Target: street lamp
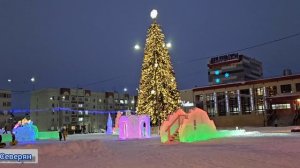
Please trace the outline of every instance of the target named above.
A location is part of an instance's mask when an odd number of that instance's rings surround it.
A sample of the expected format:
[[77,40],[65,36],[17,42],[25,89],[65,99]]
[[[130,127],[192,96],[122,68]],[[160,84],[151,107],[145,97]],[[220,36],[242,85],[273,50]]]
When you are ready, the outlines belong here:
[[166,45],[167,48],[172,48],[172,43],[170,42],[169,41]]
[[33,83],[35,82],[35,78],[33,77],[29,80]]
[[135,44],[134,49],[136,50],[140,50],[140,45],[139,44]]
[[36,80],[35,77],[31,77],[30,81],[32,82],[33,86],[32,90],[35,90],[35,84]]
[[10,83],[12,82],[12,79],[10,79],[6,80]]
[[126,87],[122,90],[125,92],[127,92],[128,89]]

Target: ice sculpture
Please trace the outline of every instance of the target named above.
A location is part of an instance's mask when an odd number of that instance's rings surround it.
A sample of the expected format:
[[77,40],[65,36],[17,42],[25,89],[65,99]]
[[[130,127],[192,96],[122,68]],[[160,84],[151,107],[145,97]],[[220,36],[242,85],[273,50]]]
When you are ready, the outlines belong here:
[[178,109],[177,111],[170,115],[166,121],[164,121],[160,129],[161,142],[165,143],[166,142],[171,142],[175,141],[184,142],[191,142],[212,139],[210,138],[215,138],[220,136],[217,131],[215,125],[213,121],[208,118],[207,112],[198,108],[194,108],[189,111],[189,113],[185,113],[182,109]]
[[113,129],[113,134],[119,134],[119,120],[123,113],[123,112],[118,111],[115,119],[115,127]]
[[131,115],[129,116],[121,116],[119,120],[119,139],[123,140],[130,139],[135,139],[150,138],[151,136],[150,117],[146,115]]
[[194,108],[189,111],[188,116],[187,118],[183,120],[182,126],[178,129],[179,134],[179,138],[180,142],[192,142],[197,141],[206,140],[217,137],[217,132],[216,127],[213,121],[208,118],[207,112],[203,110],[198,108]]
[[35,141],[38,137],[38,129],[33,123],[31,120],[27,120],[26,118],[17,123],[13,129],[13,134],[14,132],[17,141],[22,142]]
[[106,134],[111,135],[113,133],[112,128],[112,119],[110,114],[109,112],[107,123],[107,127]]

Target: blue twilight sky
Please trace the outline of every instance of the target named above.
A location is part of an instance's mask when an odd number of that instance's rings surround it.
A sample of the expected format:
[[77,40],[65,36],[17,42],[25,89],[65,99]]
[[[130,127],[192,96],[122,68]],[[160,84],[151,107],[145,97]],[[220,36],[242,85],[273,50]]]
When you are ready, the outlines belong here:
[[[147,29],[151,23],[150,12],[153,7],[159,11],[158,22],[161,24],[167,40],[172,42],[171,57],[173,62],[179,89],[188,89],[196,85],[200,86],[208,84],[207,67],[208,58],[196,61],[190,61],[199,58],[217,55],[263,42],[272,40],[300,32],[300,0],[189,0],[185,1],[163,0],[111,0],[107,1],[99,0],[0,0],[0,56],[1,60],[0,73],[0,88],[8,88],[16,91],[31,90],[33,87],[29,80],[33,75],[36,79],[35,89],[51,87],[74,87],[79,86],[98,91],[111,90],[121,91],[125,86],[133,94],[138,86],[143,55],[142,51],[137,52],[133,50],[134,43],[144,44]],[[241,52],[263,62],[265,76],[281,75],[284,68],[290,68],[295,72],[300,72],[300,35],[277,43]],[[14,94],[14,100],[13,104],[15,108],[27,108],[30,92],[20,94]],[[8,77],[14,80],[10,85],[7,81]]]

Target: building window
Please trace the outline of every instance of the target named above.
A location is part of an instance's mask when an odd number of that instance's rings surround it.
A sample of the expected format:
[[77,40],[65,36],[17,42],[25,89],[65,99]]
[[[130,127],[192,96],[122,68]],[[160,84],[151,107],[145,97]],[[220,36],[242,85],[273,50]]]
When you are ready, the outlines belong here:
[[291,93],[292,91],[292,89],[291,84],[286,84],[288,85],[281,85],[281,93]]
[[220,92],[218,93],[217,94],[217,98],[218,108],[218,112],[219,116],[225,116],[226,114],[226,107],[225,94],[224,92]]
[[65,116],[67,117],[65,117],[65,122],[69,122],[70,121],[70,117]]
[[229,105],[229,109],[230,115],[238,115],[239,111],[238,106],[238,100],[237,96],[236,91],[229,91],[228,94]]
[[201,95],[196,95],[195,98],[195,106],[202,109],[204,108],[204,98],[203,97],[205,96]]
[[250,97],[250,93],[249,89],[245,89],[240,91],[241,101],[241,108],[242,114],[250,114],[251,112],[251,106]]
[[[206,111],[207,111],[209,116],[214,116],[216,112],[215,111],[215,103],[213,94],[207,94],[206,97]],[[200,101],[200,96],[199,99]]]
[[7,102],[7,107],[10,107],[11,106],[11,102]]
[[267,94],[269,97],[277,95],[277,86],[271,86],[266,88],[267,90]]
[[256,91],[256,95],[259,96],[263,96],[263,88],[257,88]]
[[272,109],[290,109],[291,107],[291,105],[289,104],[272,104]]
[[296,83],[296,92],[300,92],[300,83]]

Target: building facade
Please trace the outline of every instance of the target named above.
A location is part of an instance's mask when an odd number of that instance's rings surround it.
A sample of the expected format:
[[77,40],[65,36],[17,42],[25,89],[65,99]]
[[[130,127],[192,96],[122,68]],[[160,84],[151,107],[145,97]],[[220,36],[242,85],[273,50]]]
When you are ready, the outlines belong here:
[[208,73],[209,83],[210,85],[223,84],[236,82],[253,80],[260,79],[263,77],[263,73],[262,64],[261,62],[253,58],[248,57],[244,55],[238,54],[228,54],[230,55],[225,55],[211,58],[208,64]]
[[106,127],[108,113],[110,112],[113,117],[116,111],[121,110],[135,110],[136,101],[136,97],[131,96],[127,93],[107,92],[95,92],[83,89],[59,88],[61,89],[46,89],[34,91],[31,97],[31,101],[30,110],[31,108],[30,116],[31,120],[38,126],[39,130],[47,131],[48,130],[56,130],[63,126],[67,127],[69,131],[77,133],[82,132],[99,132],[100,129],[105,129]]
[[186,101],[193,102],[195,106],[204,109],[215,122],[217,126],[223,127],[232,126],[264,126],[277,124],[283,126],[299,124],[300,94],[300,74],[296,75],[292,75],[270,78],[225,84],[194,88],[189,90],[185,90],[181,91],[182,100]]
[[9,111],[11,110],[12,106],[12,98],[11,94],[12,95],[10,90],[4,90],[0,89],[0,128],[4,127],[5,126],[9,127],[8,126],[8,122],[10,121],[8,121],[10,117]]

